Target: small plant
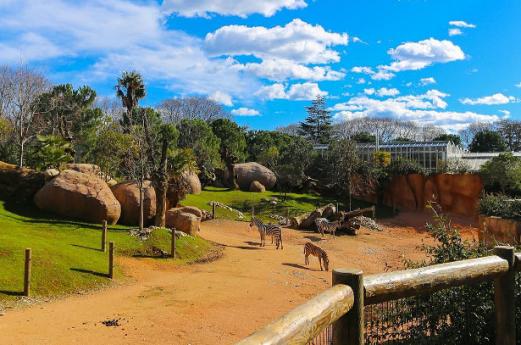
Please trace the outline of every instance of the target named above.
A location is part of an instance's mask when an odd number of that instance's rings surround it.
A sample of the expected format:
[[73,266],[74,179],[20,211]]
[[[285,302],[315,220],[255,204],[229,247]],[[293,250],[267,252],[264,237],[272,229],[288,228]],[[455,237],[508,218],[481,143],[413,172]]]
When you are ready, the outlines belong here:
[[437,173],[448,173],[463,174],[468,173],[472,170],[469,164],[463,160],[458,158],[454,158],[446,160],[445,160],[438,163],[437,169]]
[[400,158],[391,161],[391,163],[387,166],[386,170],[389,176],[395,176],[413,174],[425,174],[424,169],[416,162],[411,160]]
[[512,219],[521,220],[521,200],[517,199],[512,199],[505,195],[500,194],[498,195],[490,194],[486,194],[481,198],[479,208],[480,214],[488,216],[494,216],[503,218],[508,219]]
[[376,165],[383,167],[388,167],[391,163],[391,153],[386,151],[376,151],[373,155],[373,159]]

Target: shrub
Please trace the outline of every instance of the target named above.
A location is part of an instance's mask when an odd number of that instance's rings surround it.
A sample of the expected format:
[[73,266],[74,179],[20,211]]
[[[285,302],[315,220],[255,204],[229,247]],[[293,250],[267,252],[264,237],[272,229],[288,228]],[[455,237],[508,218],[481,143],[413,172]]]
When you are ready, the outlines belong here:
[[456,158],[452,158],[452,159],[445,160],[440,162],[437,167],[437,173],[453,173],[462,174],[467,173],[471,171],[471,167],[468,163],[461,159]]
[[376,151],[373,155],[373,159],[376,165],[383,167],[388,167],[391,162],[391,153],[386,151]]
[[521,158],[513,156],[513,153],[505,153],[493,158],[487,162],[481,167],[480,172],[483,179],[485,190],[488,192],[499,192],[512,196],[521,195]]
[[508,197],[509,196],[503,195],[485,194],[480,201],[479,209],[481,214],[488,216],[495,216],[508,219],[512,219],[521,220],[521,200],[513,200]]
[[395,176],[411,174],[425,174],[424,169],[416,162],[411,160],[400,158],[391,161],[391,163],[387,166],[386,170],[389,176]]

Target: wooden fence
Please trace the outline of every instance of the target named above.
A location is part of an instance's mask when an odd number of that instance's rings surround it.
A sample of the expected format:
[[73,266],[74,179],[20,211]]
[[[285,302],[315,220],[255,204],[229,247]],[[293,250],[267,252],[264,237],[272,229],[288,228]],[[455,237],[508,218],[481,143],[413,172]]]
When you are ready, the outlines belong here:
[[433,292],[453,287],[489,280],[494,281],[495,326],[496,338],[494,342],[498,345],[516,345],[515,294],[515,273],[521,270],[521,253],[515,253],[513,247],[495,247],[495,255],[485,257],[429,266],[421,268],[364,276],[361,271],[347,270],[333,270],[333,287],[326,291],[238,343],[244,345],[308,344],[329,326],[333,326],[332,345],[364,345],[364,306]]

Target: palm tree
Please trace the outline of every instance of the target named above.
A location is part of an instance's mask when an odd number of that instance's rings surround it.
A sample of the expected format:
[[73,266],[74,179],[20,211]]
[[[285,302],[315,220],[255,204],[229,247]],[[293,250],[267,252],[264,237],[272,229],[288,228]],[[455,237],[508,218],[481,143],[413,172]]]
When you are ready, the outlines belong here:
[[133,71],[131,72],[123,72],[122,76],[118,79],[118,83],[115,87],[117,91],[116,93],[117,97],[121,99],[123,107],[126,107],[126,112],[123,116],[123,128],[127,133],[132,123],[132,115],[133,111],[138,105],[139,100],[145,97],[146,94],[144,82],[142,76],[137,72]]

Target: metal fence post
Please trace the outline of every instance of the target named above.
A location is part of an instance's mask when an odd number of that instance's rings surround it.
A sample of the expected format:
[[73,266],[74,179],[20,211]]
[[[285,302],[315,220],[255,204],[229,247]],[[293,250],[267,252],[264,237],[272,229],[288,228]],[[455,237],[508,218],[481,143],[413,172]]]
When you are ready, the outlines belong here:
[[496,345],[516,345],[515,304],[515,271],[514,267],[515,261],[515,250],[513,247],[505,246],[496,246],[494,249],[495,254],[508,261],[510,269],[504,274],[494,279],[494,290],[495,312]]
[[353,269],[333,269],[333,285],[340,284],[344,284],[349,286],[352,288],[354,295],[354,304],[352,309],[333,324],[333,345],[364,345],[364,294],[363,273],[361,270]]

